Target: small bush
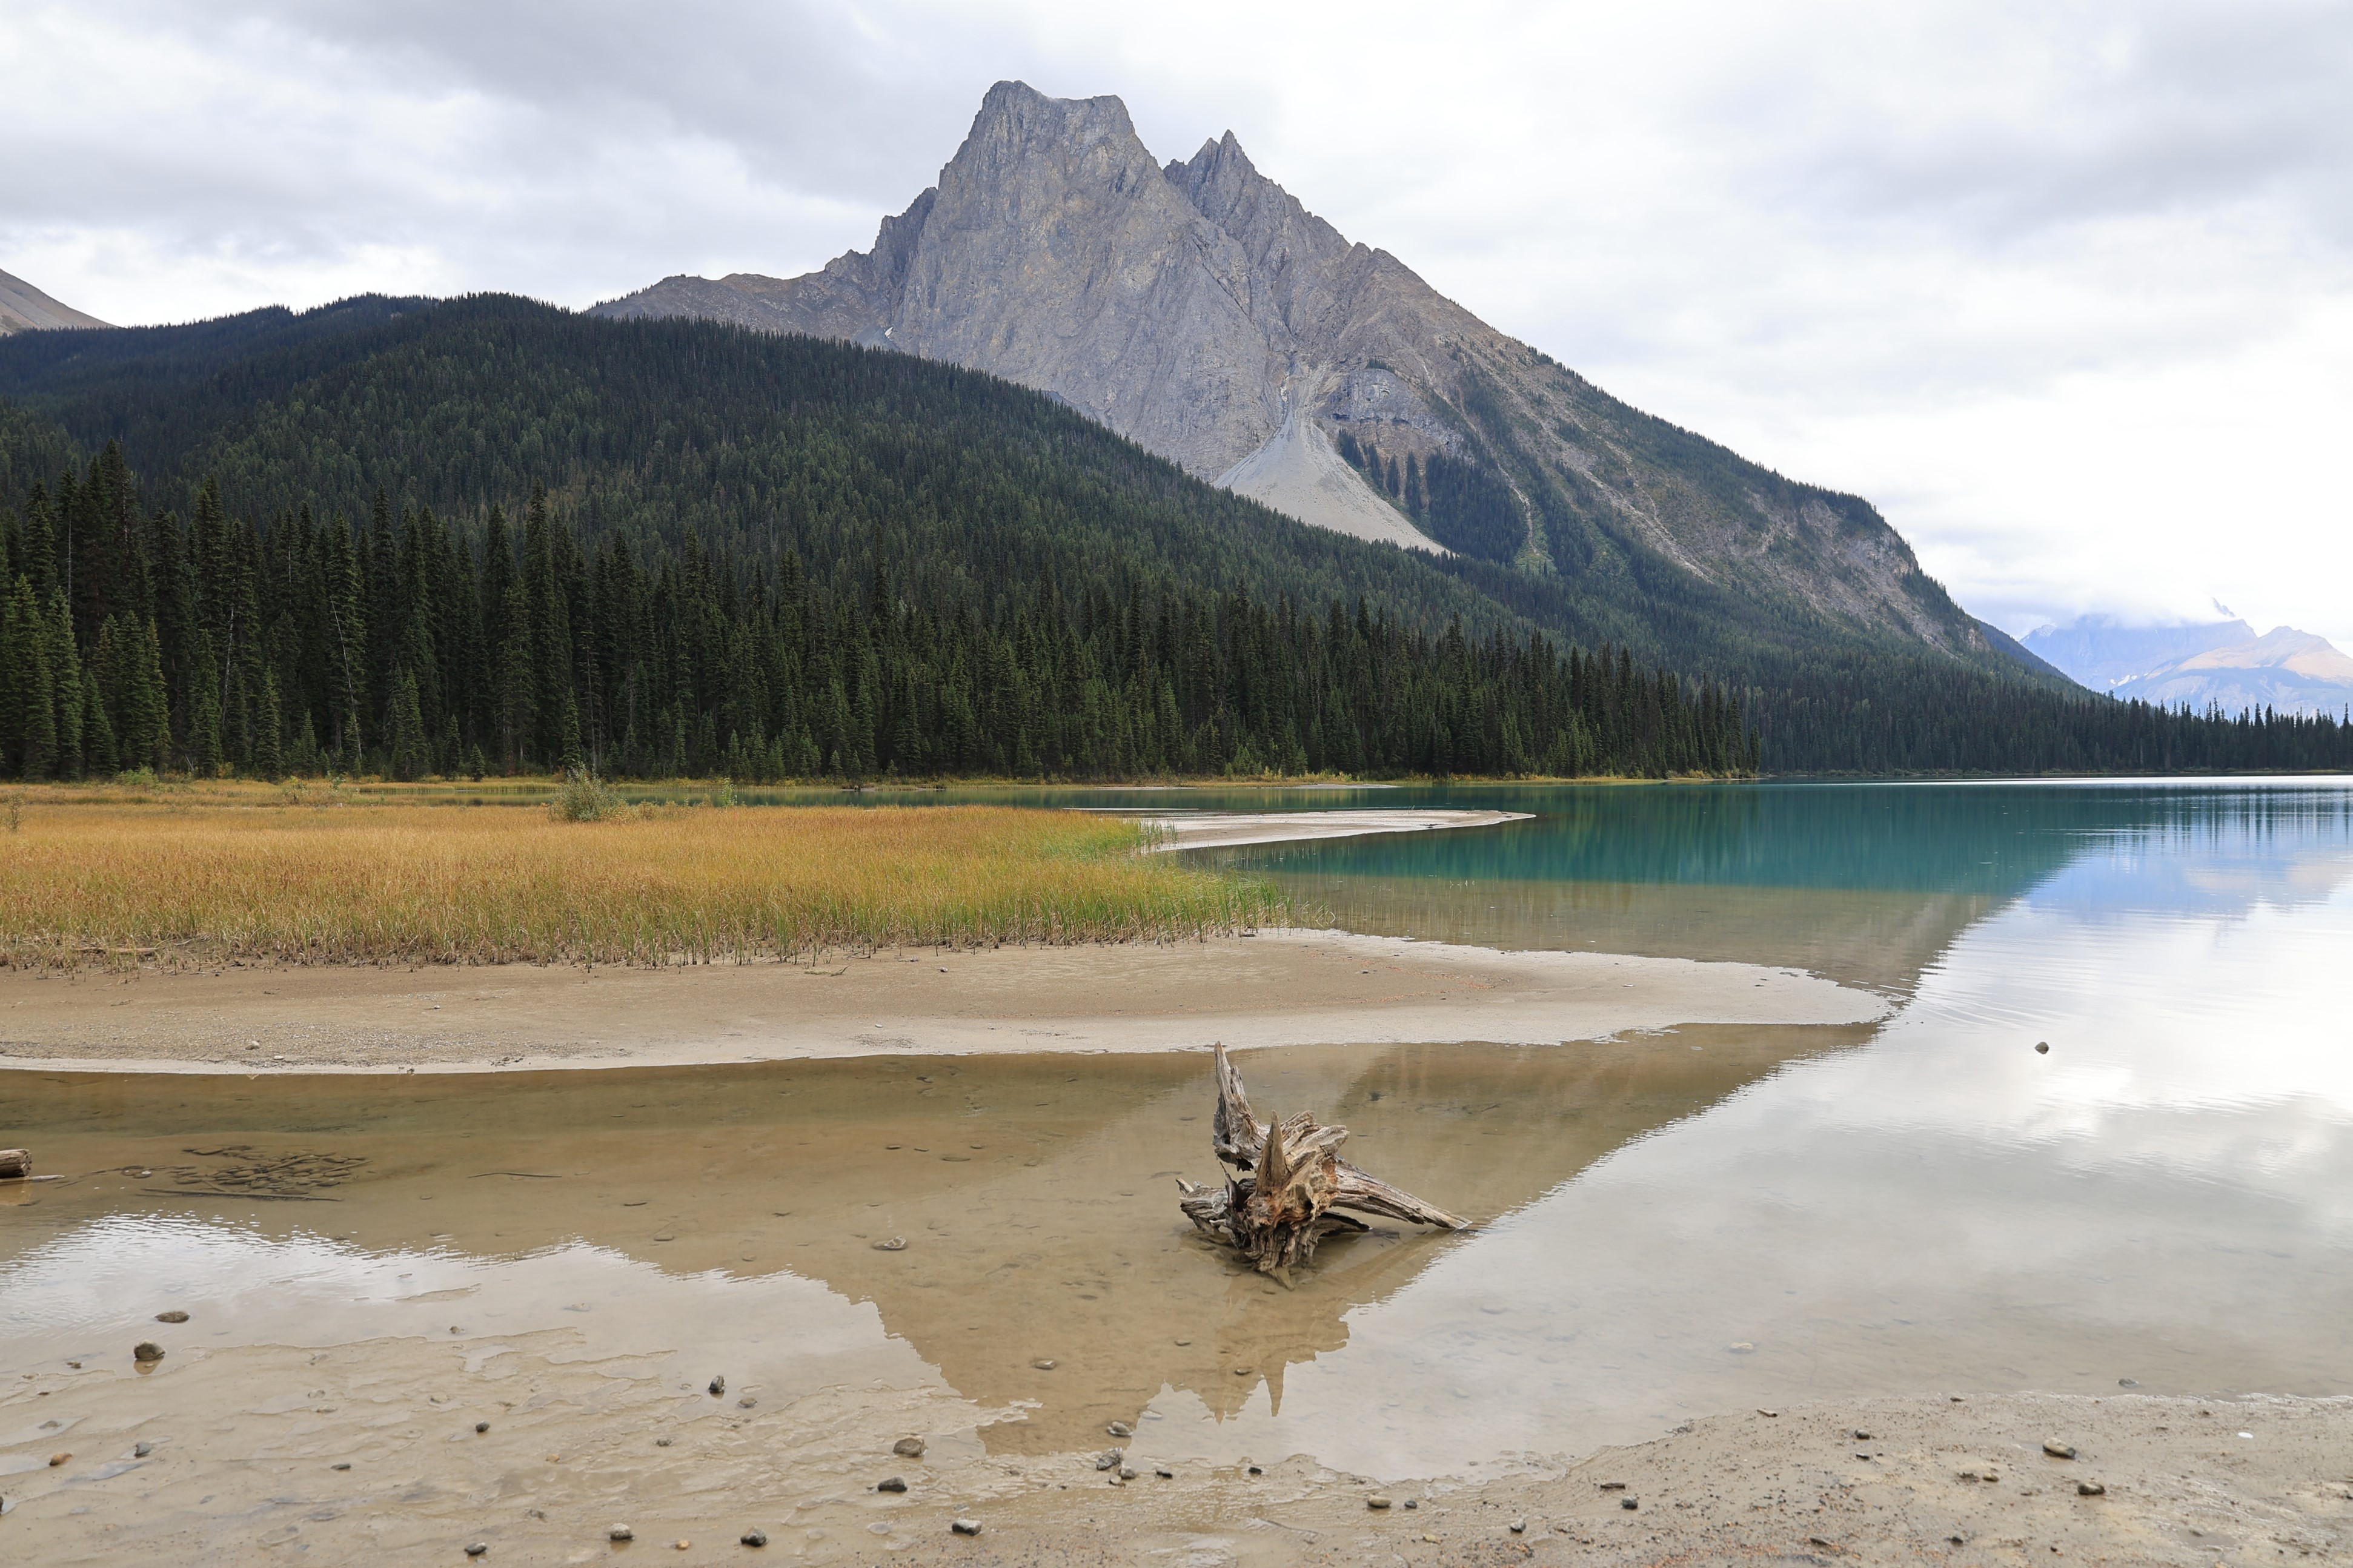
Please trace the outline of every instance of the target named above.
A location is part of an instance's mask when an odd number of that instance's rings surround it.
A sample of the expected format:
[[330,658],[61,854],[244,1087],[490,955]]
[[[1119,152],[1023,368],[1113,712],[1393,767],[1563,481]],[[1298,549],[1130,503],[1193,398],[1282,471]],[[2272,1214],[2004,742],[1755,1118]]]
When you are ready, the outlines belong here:
[[610,820],[636,816],[635,810],[618,793],[583,769],[569,770],[557,794],[548,807],[551,817],[557,822],[590,822]]

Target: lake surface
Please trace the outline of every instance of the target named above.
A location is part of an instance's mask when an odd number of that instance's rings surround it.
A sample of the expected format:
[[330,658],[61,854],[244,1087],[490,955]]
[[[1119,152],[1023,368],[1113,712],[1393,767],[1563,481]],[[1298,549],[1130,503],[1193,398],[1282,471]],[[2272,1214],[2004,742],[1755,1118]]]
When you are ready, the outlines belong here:
[[935,1390],[966,1401],[977,1440],[997,1453],[1088,1449],[1111,1420],[1136,1422],[1138,1457],[1266,1458],[1298,1453],[1379,1476],[1447,1473],[1651,1436],[1694,1414],[1851,1394],[1999,1390],[2353,1393],[2353,793],[2339,782],[2151,785],[1983,784],[1103,793],[1058,804],[1297,807],[1499,806],[1537,815],[1502,828],[1210,853],[1269,876],[1350,930],[1523,948],[1581,948],[1794,964],[1883,991],[1899,1003],[1887,1023],[1853,1029],[1701,1028],[1556,1047],[1327,1046],[1238,1058],[1261,1110],[1311,1108],[1354,1129],[1359,1163],[1482,1224],[1461,1237],[1390,1227],[1327,1246],[1294,1291],[1234,1268],[1183,1224],[1171,1178],[1208,1179],[1208,1064],[1198,1056],[845,1061],[479,1079],[6,1077],[0,1134],[74,1179],[0,1197],[0,1360],[16,1369],[119,1345],[166,1306],[190,1310],[195,1344],[345,1344],[392,1335],[575,1331],[582,1354],[674,1355],[678,1371],[786,1394],[832,1387]]

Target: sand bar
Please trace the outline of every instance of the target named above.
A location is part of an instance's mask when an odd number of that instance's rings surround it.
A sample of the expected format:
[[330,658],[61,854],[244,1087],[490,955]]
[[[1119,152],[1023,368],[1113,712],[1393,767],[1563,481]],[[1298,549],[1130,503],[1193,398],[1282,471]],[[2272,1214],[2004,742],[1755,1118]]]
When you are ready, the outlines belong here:
[[57,1070],[448,1071],[693,1064],[892,1054],[1149,1051],[1328,1043],[1487,1042],[1546,1045],[1687,1024],[1836,1025],[1873,1022],[1889,1010],[1883,996],[1786,968],[1591,953],[1518,952],[1325,931],[1272,931],[1177,943],[899,952],[818,961],[674,968],[236,966],[196,973],[0,973],[0,1067]]
[[1152,848],[1164,851],[1491,826],[1510,821],[1529,820],[1532,814],[1488,810],[1446,809],[1415,810],[1345,809],[1341,810],[1254,813],[1210,812],[1136,815],[1122,810],[1105,815],[1131,816],[1155,832],[1158,839]]

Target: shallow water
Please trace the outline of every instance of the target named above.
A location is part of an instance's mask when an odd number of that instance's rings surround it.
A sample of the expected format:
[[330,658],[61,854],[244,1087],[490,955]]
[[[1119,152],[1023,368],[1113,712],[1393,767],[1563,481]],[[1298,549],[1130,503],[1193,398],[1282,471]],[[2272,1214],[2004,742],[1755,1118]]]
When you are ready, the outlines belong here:
[[1174,1173],[1208,1179],[1208,1065],[1197,1056],[851,1061],[466,1079],[10,1078],[0,1134],[72,1178],[0,1197],[0,1345],[11,1368],[46,1364],[149,1333],[155,1310],[186,1309],[185,1343],[332,1345],[414,1333],[480,1343],[548,1326],[575,1330],[582,1355],[670,1355],[679,1373],[785,1394],[838,1386],[944,1391],[970,1403],[981,1443],[1006,1454],[1091,1448],[1113,1419],[1137,1423],[1139,1457],[1277,1458],[1296,1452],[1376,1475],[1432,1474],[1652,1435],[1690,1415],[1842,1394],[2018,1389],[2353,1394],[2353,1071],[2342,979],[2353,943],[2353,798],[2340,786],[2139,788],[2018,785],[1450,792],[1430,804],[1536,806],[1538,820],[1497,830],[1231,852],[1365,930],[1521,946],[1575,946],[1805,963],[1902,998],[1887,1024],[1846,1030],[1704,1028],[1570,1047],[1315,1047],[1239,1058],[1262,1112],[1308,1108],[1354,1128],[1358,1163],[1482,1222],[1465,1237],[1390,1228],[1328,1246],[1294,1291],[1240,1271],[1193,1237],[1175,1208]]

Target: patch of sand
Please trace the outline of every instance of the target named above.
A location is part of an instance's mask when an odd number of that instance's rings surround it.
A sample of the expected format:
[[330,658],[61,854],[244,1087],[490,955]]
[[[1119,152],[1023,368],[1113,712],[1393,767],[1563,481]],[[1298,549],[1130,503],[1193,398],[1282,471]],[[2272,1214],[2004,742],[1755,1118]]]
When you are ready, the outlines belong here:
[[1739,963],[1569,952],[1519,952],[1326,931],[1268,931],[1256,936],[1175,943],[893,952],[822,961],[647,970],[518,965],[445,968],[237,967],[197,973],[0,973],[0,1067],[47,1069],[225,1072],[522,1070],[570,1066],[656,1066],[870,1055],[1064,1051],[1148,1051],[1327,1043],[1484,1042],[1543,1045],[1688,1024],[1841,1025],[1876,1021],[1889,1010],[1882,996],[1791,970]]
[[[815,1563],[958,1560],[1087,1564],[1854,1563],[2226,1564],[2338,1560],[2353,1549],[2353,1400],[1936,1394],[1713,1416],[1651,1442],[1480,1480],[1413,1481],[1342,1474],[1299,1457],[1248,1468],[1154,1458],[1152,1426],[1123,1445],[1134,1479],[1097,1468],[1094,1453],[992,1454],[976,1432],[1018,1411],[982,1411],[942,1388],[842,1387],[789,1397],[705,1390],[706,1369],[659,1357],[583,1359],[565,1331],[497,1337],[453,1333],[312,1348],[179,1349],[142,1372],[122,1346],[10,1378],[0,1389],[0,1540],[10,1561],[122,1563],[247,1561],[281,1545],[317,1562],[460,1561],[461,1547],[487,1544],[492,1563],[583,1563],[609,1559],[617,1522],[668,1562],[741,1560],[740,1535],[760,1530],[777,1556]],[[892,1453],[902,1436],[926,1440],[920,1458]],[[950,1535],[959,1517],[981,1522],[973,1542]],[[2046,1454],[2046,1439],[2073,1446],[2072,1460]]]
[[1487,826],[1530,818],[1532,814],[1468,809],[1388,810],[1345,809],[1341,810],[1252,813],[1209,812],[1143,816],[1136,818],[1155,832],[1155,852]]

